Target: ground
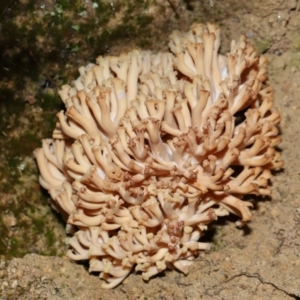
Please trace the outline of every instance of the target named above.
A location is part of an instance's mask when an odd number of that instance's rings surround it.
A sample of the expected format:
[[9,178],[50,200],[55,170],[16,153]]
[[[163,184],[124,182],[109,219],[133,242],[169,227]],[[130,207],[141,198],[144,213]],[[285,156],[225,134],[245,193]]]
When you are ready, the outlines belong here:
[[[3,299],[218,299],[300,299],[300,164],[299,160],[300,66],[300,0],[267,0],[263,1],[227,0],[196,1],[190,0],[125,1],[53,0],[37,1],[23,0],[11,1],[0,4],[0,136],[0,293]],[[174,29],[187,30],[192,22],[216,22],[222,29],[222,52],[227,53],[231,39],[238,39],[243,32],[269,60],[269,83],[273,86],[275,94],[275,104],[282,116],[280,128],[283,141],[279,147],[285,162],[285,168],[275,173],[272,182],[272,197],[268,199],[257,198],[252,221],[242,229],[235,228],[234,218],[222,219],[210,227],[206,238],[213,246],[210,252],[199,256],[187,276],[175,271],[168,271],[145,284],[139,274],[132,274],[116,289],[107,291],[101,290],[99,277],[88,273],[85,265],[72,263],[64,255],[67,249],[64,223],[48,204],[48,196],[39,186],[37,181],[38,173],[32,154],[33,150],[40,145],[40,140],[50,135],[56,121],[55,114],[63,108],[57,95],[57,88],[75,78],[78,67],[94,61],[98,55],[116,55],[134,48],[150,49],[157,51],[167,49],[168,36]]]

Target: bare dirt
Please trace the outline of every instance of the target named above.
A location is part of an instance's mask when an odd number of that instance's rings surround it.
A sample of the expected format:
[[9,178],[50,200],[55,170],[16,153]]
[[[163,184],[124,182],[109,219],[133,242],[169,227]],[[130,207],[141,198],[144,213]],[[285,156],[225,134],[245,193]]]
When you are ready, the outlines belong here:
[[[174,29],[186,30],[193,21],[201,22],[214,21],[222,28],[223,42],[222,51],[226,53],[231,39],[236,39],[244,32],[260,52],[265,54],[269,61],[269,83],[273,86],[275,94],[275,105],[280,111],[282,118],[280,128],[283,141],[280,146],[285,164],[284,169],[276,173],[272,180],[272,198],[268,199],[257,198],[252,221],[245,227],[241,229],[236,228],[233,218],[223,219],[210,228],[206,239],[212,241],[213,247],[210,253],[200,255],[190,269],[190,273],[186,276],[176,271],[168,271],[146,283],[139,274],[133,273],[119,286],[113,290],[101,290],[98,276],[87,272],[87,266],[73,263],[64,257],[39,255],[48,247],[44,242],[39,246],[35,242],[36,251],[24,251],[27,253],[34,252],[39,254],[28,254],[21,258],[8,259],[6,255],[1,256],[0,271],[0,299],[104,299],[139,299],[143,300],[158,299],[231,299],[300,299],[300,149],[300,1],[294,0],[237,1],[232,0],[190,1],[172,0],[151,2],[147,8],[147,13],[153,16],[151,24],[147,27],[151,32],[152,45],[155,50],[166,48],[167,35]],[[122,44],[122,38],[109,48],[111,53],[118,53],[135,47],[136,36],[132,41]],[[58,246],[63,252],[66,248],[63,242],[63,230],[61,224],[53,218],[52,226],[54,238],[60,238]],[[4,221],[14,227],[14,212],[3,212]],[[111,24],[120,22],[120,15],[115,15],[110,19]],[[5,239],[17,233],[9,230],[0,237]],[[133,16],[140,14],[143,7],[137,11],[133,10]],[[5,199],[2,192],[1,201]],[[49,6],[52,1],[46,1]]]

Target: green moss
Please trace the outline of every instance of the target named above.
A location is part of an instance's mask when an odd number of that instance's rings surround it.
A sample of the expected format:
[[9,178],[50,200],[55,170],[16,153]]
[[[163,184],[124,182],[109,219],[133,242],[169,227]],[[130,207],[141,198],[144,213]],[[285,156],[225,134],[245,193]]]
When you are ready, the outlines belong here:
[[299,28],[297,31],[292,34],[291,34],[290,38],[291,42],[291,50],[294,52],[299,52],[300,50],[300,43]]
[[289,63],[291,66],[292,67],[299,68],[300,64],[300,52],[296,52],[298,53],[289,53]]
[[[29,252],[42,253],[46,255],[53,255],[57,253],[55,244],[59,229],[64,235],[64,230],[59,217],[52,212],[48,204],[49,196],[38,184],[38,173],[32,157],[33,150],[41,145],[41,138],[50,137],[57,120],[56,113],[64,108],[57,91],[62,84],[69,83],[78,75],[77,68],[95,59],[98,55],[107,54],[112,46],[129,42],[143,48],[148,48],[151,44],[152,33],[151,28],[152,19],[148,14],[147,8],[154,1],[124,0],[110,2],[98,1],[95,15],[83,12],[88,10],[86,1],[76,0],[57,0],[54,7],[49,3],[42,6],[33,0],[29,0],[28,4],[21,4],[10,9],[1,19],[2,44],[0,66],[2,72],[0,82],[0,99],[1,103],[0,112],[0,132],[3,132],[3,137],[0,141],[0,157],[0,191],[6,200],[1,201],[0,211],[10,210],[20,222],[15,236],[8,235],[8,230],[0,223],[0,252],[7,256],[21,256]],[[44,89],[41,82],[45,79],[51,83],[51,90]],[[117,23],[113,19],[117,16],[123,16]]]
[[62,103],[61,99],[57,93],[55,92],[52,94],[45,92],[40,91],[37,95],[36,97],[37,103],[43,110],[48,111],[58,111],[65,108],[64,107],[63,102]]
[[[15,138],[11,139],[10,144],[11,142],[11,149],[9,157],[10,166],[13,168],[18,166],[15,164],[20,163],[20,162],[25,156],[32,155],[32,150],[40,144],[40,138],[38,137],[33,129],[31,131],[29,128],[29,130],[25,132],[22,136]],[[26,141],[26,143],[23,142]]]
[[[12,182],[10,181],[8,182],[2,183],[1,190],[4,193],[10,193],[14,191],[14,188],[12,188]],[[1,167],[0,172],[4,173],[6,171],[2,168]]]
[[96,12],[97,16],[98,16],[96,21],[98,26],[102,26],[107,24],[110,18],[115,12],[119,11],[119,6],[114,6],[114,10],[112,10],[112,8],[111,3],[102,1],[98,1],[100,2],[97,2]]
[[26,11],[32,11],[33,10],[36,3],[36,0],[29,0],[29,1],[26,7]]
[[32,222],[34,226],[33,231],[34,229],[35,233],[39,234],[44,232],[45,224],[45,219],[44,221],[43,216],[42,216],[38,218],[33,218]]
[[57,0],[56,2],[57,6],[61,8],[61,11],[59,12],[63,13],[63,10],[72,10],[70,11],[77,9],[79,5],[78,0]]
[[26,210],[30,215],[34,215],[36,212],[37,211],[35,206],[30,204],[29,204],[26,209]]
[[12,237],[10,241],[10,253],[11,257],[14,257],[19,255],[17,254],[21,254],[21,255],[26,253],[24,248],[23,247],[23,251],[21,245],[22,244],[18,238],[14,237]]
[[53,233],[50,229],[47,229],[45,236],[48,242],[48,245],[51,246],[55,243],[56,239],[55,241],[55,237]]
[[261,54],[265,53],[272,45],[272,39],[267,37],[262,38],[264,39],[259,38],[254,40],[254,45],[258,52]]

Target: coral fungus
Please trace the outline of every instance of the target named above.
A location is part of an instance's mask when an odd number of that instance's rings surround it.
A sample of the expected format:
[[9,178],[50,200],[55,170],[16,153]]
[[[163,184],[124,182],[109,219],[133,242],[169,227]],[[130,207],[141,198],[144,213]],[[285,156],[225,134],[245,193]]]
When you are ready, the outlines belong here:
[[52,139],[43,140],[42,147],[34,152],[40,171],[40,184],[50,192],[52,206],[61,213],[75,233],[69,242],[70,248],[67,255],[74,260],[89,260],[91,272],[100,272],[104,288],[111,288],[119,284],[132,270],[141,271],[144,280],[168,268],[175,268],[187,274],[189,267],[200,250],[208,250],[210,245],[199,241],[208,224],[219,217],[232,213],[240,217],[242,223],[250,220],[252,203],[242,200],[244,194],[270,195],[269,180],[271,176],[270,170],[282,166],[279,153],[273,148],[280,142],[276,125],[281,121],[279,113],[271,109],[273,105],[272,89],[266,85],[267,75],[266,58],[259,55],[243,35],[238,42],[232,42],[230,52],[225,56],[219,54],[220,30],[215,24],[200,25],[195,23],[187,33],[174,32],[169,43],[170,52],[154,54],[149,51],[136,51],[117,57],[109,56],[97,58],[96,64],[90,64],[79,69],[80,75],[71,85],[64,85],[59,93],[66,107],[66,111],[60,111]]

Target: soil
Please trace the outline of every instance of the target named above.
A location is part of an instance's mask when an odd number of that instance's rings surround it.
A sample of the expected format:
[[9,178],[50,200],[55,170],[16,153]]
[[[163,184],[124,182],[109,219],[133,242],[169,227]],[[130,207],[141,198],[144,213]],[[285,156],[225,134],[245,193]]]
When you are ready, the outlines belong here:
[[[1,128],[0,147],[0,299],[110,299],[167,299],[300,299],[300,157],[300,0],[273,0],[257,1],[233,0],[187,1],[180,0],[134,1],[102,1],[103,3],[75,0],[71,3],[62,0],[32,1],[8,1],[0,6],[0,65],[1,71],[0,80]],[[275,173],[272,179],[272,198],[256,198],[252,221],[241,229],[235,226],[236,219],[232,217],[221,219],[210,227],[205,238],[213,244],[210,253],[201,253],[186,276],[174,270],[169,270],[146,283],[139,274],[132,273],[123,283],[113,290],[101,290],[98,274],[88,274],[87,265],[73,263],[64,256],[66,252],[64,225],[59,216],[52,211],[47,201],[49,196],[40,189],[37,180],[38,172],[31,152],[40,145],[41,138],[49,137],[55,122],[55,115],[62,107],[56,93],[59,86],[75,77],[77,68],[94,60],[98,55],[117,54],[137,47],[157,51],[167,49],[168,36],[174,29],[187,30],[194,21],[204,23],[208,21],[215,22],[222,28],[222,52],[227,53],[231,39],[237,39],[244,33],[269,61],[269,83],[274,88],[275,105],[283,117],[280,126],[282,141],[279,147],[285,164],[283,169]]]

